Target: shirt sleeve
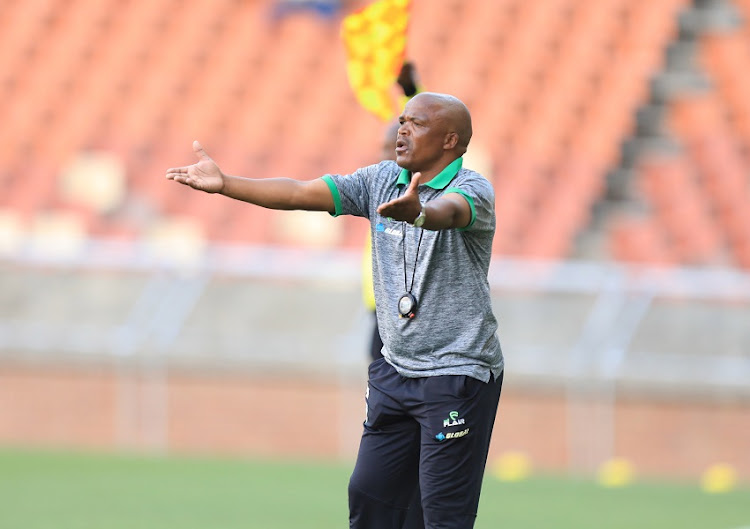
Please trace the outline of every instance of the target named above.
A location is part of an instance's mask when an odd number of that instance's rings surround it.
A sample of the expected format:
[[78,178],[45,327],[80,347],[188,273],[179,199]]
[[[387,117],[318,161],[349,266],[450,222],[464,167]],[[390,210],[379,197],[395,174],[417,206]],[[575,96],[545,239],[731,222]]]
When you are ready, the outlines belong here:
[[494,190],[490,182],[477,173],[473,173],[473,176],[455,181],[453,186],[446,189],[444,194],[453,193],[457,193],[463,196],[469,204],[471,211],[471,219],[469,225],[460,229],[463,231],[483,231],[494,230],[495,226],[495,213],[494,209],[495,199]]
[[357,170],[353,173],[346,175],[326,174],[322,178],[327,184],[332,194],[335,208],[333,216],[350,215],[369,218],[370,192],[370,185],[378,166],[368,166]]

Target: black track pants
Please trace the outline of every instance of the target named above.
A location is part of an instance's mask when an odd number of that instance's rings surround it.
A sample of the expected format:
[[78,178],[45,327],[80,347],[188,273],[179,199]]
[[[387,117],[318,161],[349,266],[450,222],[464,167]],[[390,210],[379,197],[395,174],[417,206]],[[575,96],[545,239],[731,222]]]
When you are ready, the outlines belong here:
[[471,377],[454,375],[419,378],[403,378],[383,358],[370,364],[367,394],[367,415],[357,461],[349,485],[350,529],[403,529],[409,505],[419,483],[425,529],[471,529],[474,525],[487,455],[502,385],[502,376],[485,383]]

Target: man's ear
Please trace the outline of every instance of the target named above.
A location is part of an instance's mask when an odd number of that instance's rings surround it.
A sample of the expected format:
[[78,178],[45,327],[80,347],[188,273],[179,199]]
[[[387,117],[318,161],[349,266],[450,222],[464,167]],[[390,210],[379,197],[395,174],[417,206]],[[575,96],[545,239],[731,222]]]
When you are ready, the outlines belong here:
[[458,134],[455,132],[450,132],[446,134],[444,142],[444,150],[451,150],[455,148],[458,143]]

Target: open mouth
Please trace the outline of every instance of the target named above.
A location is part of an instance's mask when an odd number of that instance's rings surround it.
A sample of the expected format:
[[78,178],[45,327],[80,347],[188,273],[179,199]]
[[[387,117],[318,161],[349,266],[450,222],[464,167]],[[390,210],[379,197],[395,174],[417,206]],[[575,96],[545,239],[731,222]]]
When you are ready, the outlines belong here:
[[402,140],[398,140],[396,143],[396,149],[395,149],[397,154],[401,154],[407,151],[408,147],[406,142]]

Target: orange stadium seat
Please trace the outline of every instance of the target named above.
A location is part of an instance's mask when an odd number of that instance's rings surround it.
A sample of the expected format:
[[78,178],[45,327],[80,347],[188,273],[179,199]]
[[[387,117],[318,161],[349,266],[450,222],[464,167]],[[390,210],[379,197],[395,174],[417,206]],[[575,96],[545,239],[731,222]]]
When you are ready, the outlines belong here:
[[666,240],[658,225],[646,219],[625,217],[616,219],[609,227],[610,235],[609,239],[611,255],[617,260],[635,263],[665,265],[675,264],[676,260],[671,253]]
[[715,81],[720,95],[725,102],[730,113],[732,123],[737,133],[746,147],[750,147],[750,104],[746,95],[750,89],[750,73],[746,68],[738,67],[739,64],[746,64],[750,59],[750,36],[739,31],[725,34],[711,34],[702,39],[700,47],[700,57],[702,63]]
[[750,204],[750,183],[747,179],[748,164],[740,148],[740,141],[733,135],[721,101],[716,95],[701,96],[683,100],[673,106],[671,124],[676,133],[684,141],[692,162],[701,175],[703,196],[708,208],[715,212],[716,218],[730,244],[731,250],[750,242],[750,223],[747,216],[738,212],[747,211]]
[[[0,60],[3,67],[0,73],[0,88],[5,93],[14,94],[23,83],[23,78],[27,71],[24,66],[37,50],[35,43],[37,39],[44,30],[47,14],[53,2],[47,1],[34,1],[24,2],[19,0],[14,2],[5,2],[0,13]],[[4,110],[11,98],[1,98],[0,103],[0,109]]]
[[644,160],[641,167],[644,190],[655,210],[655,218],[662,226],[673,242],[675,253],[684,263],[706,263],[716,256],[721,244],[717,228],[709,208],[710,204],[706,203],[695,174],[684,158],[666,159],[653,158]]

